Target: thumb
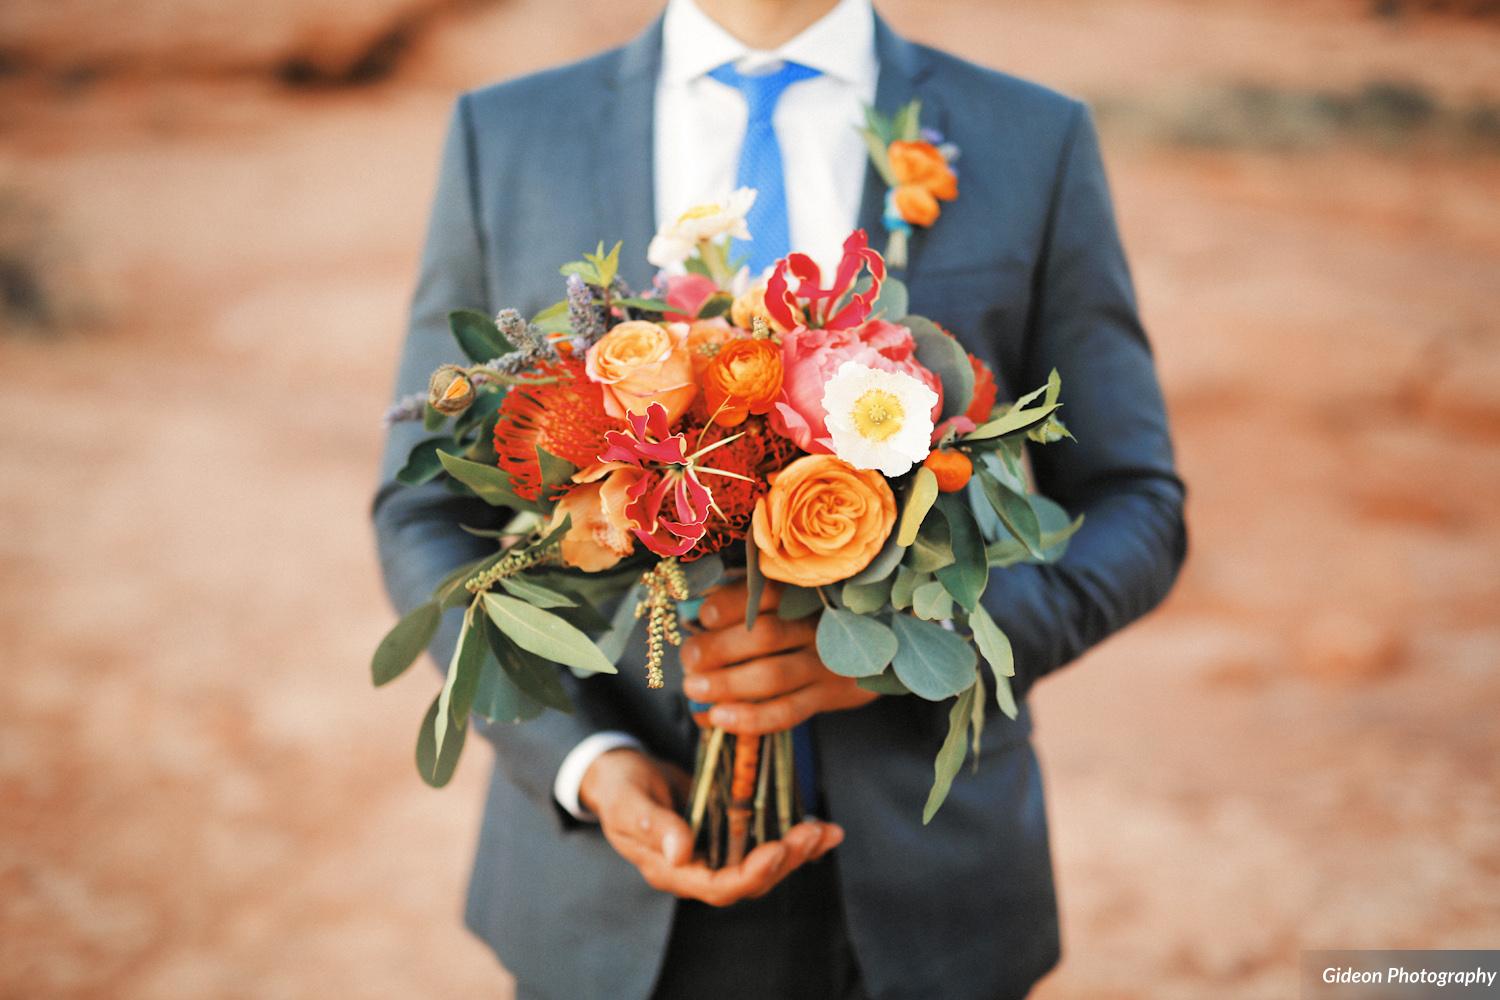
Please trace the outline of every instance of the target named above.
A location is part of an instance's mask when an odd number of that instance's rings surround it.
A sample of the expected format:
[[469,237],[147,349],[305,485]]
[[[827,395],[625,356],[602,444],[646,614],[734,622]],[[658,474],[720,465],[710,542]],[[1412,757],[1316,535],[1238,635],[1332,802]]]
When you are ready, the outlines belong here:
[[675,866],[686,862],[691,854],[691,831],[687,824],[672,807],[671,791],[666,778],[658,773],[652,781],[632,785],[620,795],[617,804],[618,817],[624,833],[648,848],[660,852],[668,863]]

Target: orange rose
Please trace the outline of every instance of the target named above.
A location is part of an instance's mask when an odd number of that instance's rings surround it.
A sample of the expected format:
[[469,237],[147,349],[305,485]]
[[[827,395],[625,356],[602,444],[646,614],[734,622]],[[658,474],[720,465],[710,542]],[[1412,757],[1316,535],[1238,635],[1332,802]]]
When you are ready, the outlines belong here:
[[593,466],[573,477],[580,483],[559,499],[552,524],[559,525],[565,515],[571,518],[569,529],[561,541],[560,549],[564,564],[589,572],[597,572],[610,568],[633,551],[634,541],[629,520],[624,516],[624,506],[629,501],[625,491],[639,478],[640,471],[631,467],[617,468],[618,463]]
[[586,352],[586,371],[589,379],[601,385],[605,412],[614,418],[623,419],[627,413],[644,413],[652,402],[660,403],[666,409],[669,422],[675,422],[690,406],[697,390],[693,377],[693,365],[687,341],[687,325],[675,323],[665,327],[660,324],[637,320],[620,323],[602,337]]
[[768,412],[781,390],[783,370],[780,346],[770,339],[743,338],[731,341],[720,349],[703,371],[702,380],[707,406],[716,423],[727,428],[742,424],[750,413],[761,415]]
[[858,470],[832,455],[805,455],[770,477],[770,491],[756,503],[752,519],[753,538],[759,553],[761,572],[768,578],[805,587],[821,586],[847,579],[867,567],[883,547],[897,520],[895,498],[884,476],[873,470]]
[[957,197],[957,179],[941,152],[930,143],[923,141],[898,141],[888,146],[888,155],[895,182],[894,198],[897,210],[903,219],[912,225],[929,226],[940,216],[939,200],[950,201]]

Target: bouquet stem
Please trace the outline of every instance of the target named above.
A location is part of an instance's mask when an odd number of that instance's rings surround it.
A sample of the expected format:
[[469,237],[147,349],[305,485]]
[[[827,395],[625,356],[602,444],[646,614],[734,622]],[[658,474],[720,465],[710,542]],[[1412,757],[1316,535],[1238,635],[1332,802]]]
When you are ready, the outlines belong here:
[[688,817],[694,840],[711,869],[741,863],[751,847],[785,835],[794,823],[796,795],[791,732],[728,739],[728,732],[716,727],[701,733],[697,764],[692,783]]

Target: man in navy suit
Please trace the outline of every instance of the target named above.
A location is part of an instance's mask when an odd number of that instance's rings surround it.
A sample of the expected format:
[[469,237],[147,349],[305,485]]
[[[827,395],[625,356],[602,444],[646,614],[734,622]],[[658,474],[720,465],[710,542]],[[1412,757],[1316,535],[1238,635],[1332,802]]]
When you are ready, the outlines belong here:
[[[480,726],[498,750],[467,910],[468,924],[494,948],[526,997],[1020,997],[1058,961],[1059,938],[1042,791],[1024,696],[1031,684],[1153,608],[1169,590],[1186,551],[1182,500],[1163,403],[1117,233],[1093,125],[1085,106],[1057,93],[900,39],[860,0],[670,0],[664,15],[631,44],[588,60],[463,95],[451,121],[397,392],[420,391],[437,365],[454,359],[445,316],[453,308],[536,310],[559,298],[556,264],[603,240],[624,239],[623,276],[638,288],[650,282],[644,254],[652,233],[693,203],[720,199],[745,176],[762,178],[761,251],[804,250],[827,265],[856,224],[880,244],[885,190],[854,130],[863,103],[889,114],[920,98],[923,122],[962,149],[960,195],[931,227],[913,232],[906,269],[911,311],[937,320],[996,372],[1003,400],[1062,373],[1072,441],[1050,445],[1031,456],[1038,489],[1086,520],[1060,563],[996,571],[983,602],[1014,643],[1021,713],[1015,722],[997,713],[984,730],[978,773],[964,772],[930,827],[919,820],[949,708],[912,697],[873,696],[821,667],[808,628],[765,617],[751,634],[742,629],[743,591],[713,597],[701,613],[706,630],[668,664],[668,691],[681,691],[683,662],[693,696],[717,703],[718,722],[742,732],[810,723],[821,814],[735,868],[713,874],[690,860],[685,826],[672,809],[671,784],[691,763],[697,735],[683,698],[617,678],[565,679],[577,708],[516,726]],[[402,612],[425,599],[438,579],[490,546],[459,528],[494,516],[438,486],[398,488],[392,479],[421,430],[400,424],[390,434],[374,515],[387,587]],[[448,620],[433,649],[447,663],[458,624]],[[625,653],[627,677],[643,656],[639,640]]]

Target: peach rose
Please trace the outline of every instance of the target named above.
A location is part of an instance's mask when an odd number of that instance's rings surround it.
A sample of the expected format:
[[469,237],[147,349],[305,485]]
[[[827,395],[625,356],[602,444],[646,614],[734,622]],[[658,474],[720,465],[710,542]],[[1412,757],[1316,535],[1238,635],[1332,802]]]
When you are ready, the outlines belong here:
[[553,526],[560,524],[564,516],[571,517],[569,529],[561,541],[560,549],[564,564],[589,572],[597,572],[610,568],[634,550],[634,539],[629,520],[624,515],[628,489],[640,476],[639,470],[596,465],[574,477],[581,482],[562,497],[555,508]]
[[586,352],[586,371],[589,379],[601,385],[606,414],[621,420],[629,413],[643,413],[652,402],[660,403],[667,412],[669,422],[675,422],[690,406],[697,391],[685,324],[675,323],[667,326],[647,321],[634,320],[620,323],[602,337]]
[[831,455],[805,455],[771,476],[769,492],[756,503],[752,519],[753,538],[759,553],[761,571],[767,578],[805,587],[821,586],[847,579],[867,567],[883,547],[896,521],[896,502],[886,479],[877,471],[859,470]]
[[732,341],[722,347],[703,371],[702,380],[706,404],[716,423],[728,428],[742,424],[751,413],[760,415],[768,412],[780,394],[783,374],[780,346],[770,339],[755,339],[745,338]]

